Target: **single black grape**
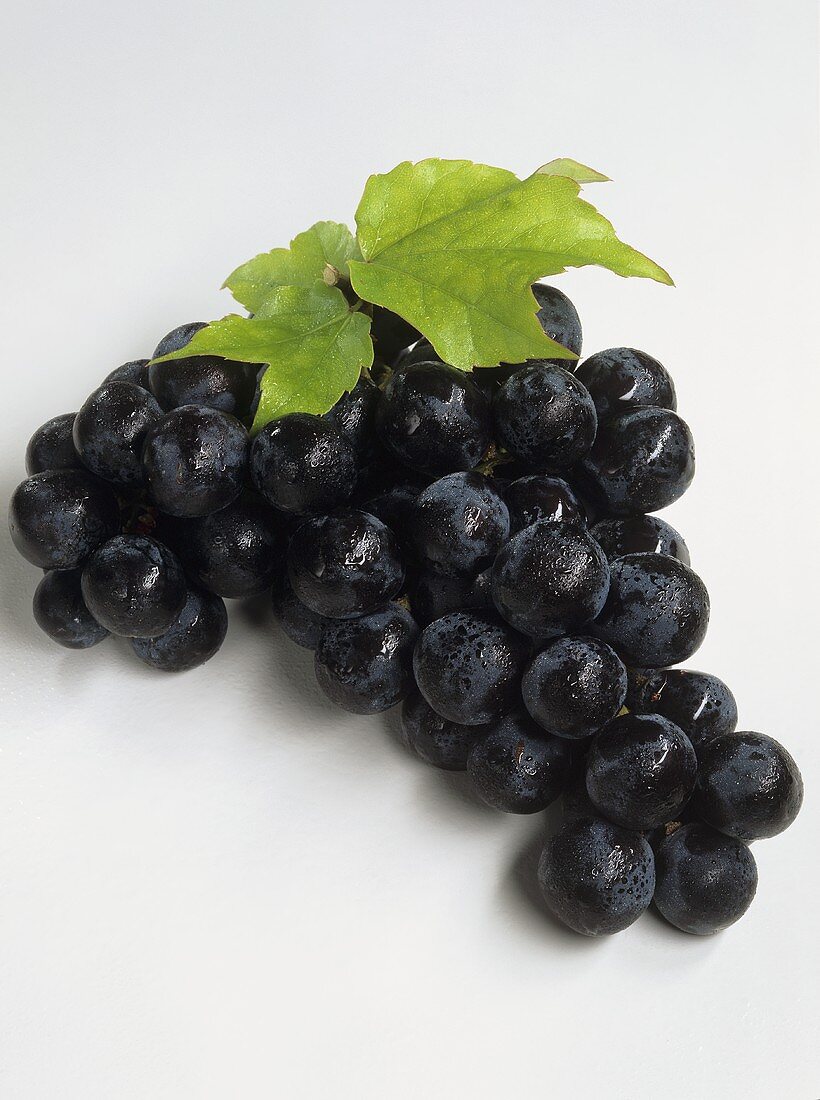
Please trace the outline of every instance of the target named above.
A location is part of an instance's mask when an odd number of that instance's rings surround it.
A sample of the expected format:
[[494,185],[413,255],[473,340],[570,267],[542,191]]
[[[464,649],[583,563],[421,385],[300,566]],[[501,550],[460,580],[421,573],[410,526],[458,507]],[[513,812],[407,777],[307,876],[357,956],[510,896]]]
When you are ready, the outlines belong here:
[[538,639],[546,639],[568,631],[576,631],[598,615],[606,601],[609,584],[609,568],[603,552],[586,530],[575,524],[542,520],[515,534],[498,555],[492,569],[492,595],[498,611],[516,629]]
[[723,833],[748,842],[777,835],[793,822],[801,808],[803,797],[803,781],[795,761],[781,744],[767,735],[751,732],[722,734],[701,746],[698,777],[693,807],[700,818]]
[[185,405],[196,405],[218,409],[244,421],[249,420],[260,368],[259,364],[245,363],[212,356],[193,356],[185,359],[151,364],[149,371],[149,387],[164,411],[168,411]]
[[592,446],[596,436],[597,419],[592,399],[579,381],[564,368],[549,363],[528,365],[511,376],[498,391],[493,400],[493,411],[498,440],[511,454],[536,470],[563,468],[573,465],[585,456]]
[[371,332],[376,352],[386,363],[392,364],[403,351],[419,340],[420,334],[417,329],[399,315],[382,307],[374,306]]
[[726,684],[714,675],[692,670],[663,669],[645,676],[629,708],[638,713],[658,713],[669,719],[685,732],[697,750],[715,737],[734,732],[737,724],[738,714],[735,698]]
[[137,535],[120,535],[111,539],[96,550],[84,567],[81,582],[82,595],[89,610],[96,620],[113,634],[128,637],[155,638],[169,630],[177,619],[186,601],[187,587],[183,570],[176,556],[167,548],[153,539]]
[[490,480],[476,472],[459,472],[447,475],[435,481],[420,493],[414,503],[409,520],[416,554],[424,564],[437,570],[471,575],[491,564],[509,534],[509,512],[501,496]]
[[414,656],[414,671],[419,690],[436,712],[453,722],[473,726],[497,721],[516,699],[527,651],[526,640],[490,613],[460,611],[448,614],[430,624],[422,631]]
[[251,477],[256,488],[271,505],[288,513],[303,514],[328,510],[346,501],[351,495],[356,484],[357,470],[354,450],[335,425],[321,417],[295,412],[269,423],[259,431],[252,444],[250,458]]
[[646,553],[629,555],[611,562],[609,597],[595,623],[594,632],[615,648],[626,664],[644,668],[660,668],[679,663],[689,658],[702,643],[708,626],[710,605],[708,593],[701,579],[686,565],[672,557]]
[[339,431],[352,447],[359,466],[366,466],[374,457],[378,448],[378,441],[375,430],[375,411],[379,401],[380,392],[370,379],[361,377],[351,391],[343,395],[325,416]]
[[684,421],[673,411],[659,408],[637,408],[609,420],[600,426],[594,445],[580,465],[586,488],[609,515],[624,516],[656,511],[670,505],[685,492],[692,480],[695,470],[694,446],[690,430]]
[[150,360],[141,359],[124,363],[112,370],[105,378],[102,384],[113,381],[128,382],[149,391],[149,368]]
[[400,701],[412,688],[412,656],[419,630],[409,612],[396,604],[354,620],[330,623],[323,631],[315,650],[315,670],[318,683],[331,700],[344,709],[358,714],[370,714],[385,711]]
[[182,349],[189,344],[195,333],[206,327],[206,322],[191,322],[179,326],[173,329],[162,338],[153,352],[152,359],[156,359]]
[[228,622],[224,601],[213,593],[190,589],[176,620],[167,631],[156,637],[133,637],[131,643],[134,653],[145,664],[160,671],[169,672],[183,672],[201,665],[213,657],[220,648],[226,635]]
[[523,700],[530,715],[544,730],[565,738],[584,739],[595,733],[616,716],[623,705],[627,688],[627,672],[616,653],[607,645],[594,638],[580,637],[564,637],[553,642],[530,662],[522,681]]
[[297,597],[314,612],[335,619],[346,619],[374,612],[399,593],[404,579],[404,570],[395,536],[379,519],[366,513],[352,509],[341,509],[327,516],[309,517],[300,523],[291,537],[287,557],[290,580]]
[[403,700],[401,716],[402,736],[405,744],[425,762],[440,769],[452,771],[462,771],[466,769],[468,755],[471,747],[483,731],[483,727],[468,726],[449,721],[432,709],[420,693],[414,689]]
[[197,585],[224,598],[244,598],[258,594],[271,587],[275,574],[280,571],[284,547],[284,526],[281,517],[257,498],[249,497],[235,501],[217,512],[197,518],[172,520],[164,525],[162,532]]
[[76,469],[83,467],[74,447],[72,431],[76,413],[70,413],[54,417],[39,427],[32,436],[26,448],[25,459],[26,472],[31,475],[51,470]]
[[615,933],[630,927],[649,906],[655,886],[655,868],[652,848],[641,835],[596,818],[582,817],[567,822],[547,843],[540,860],[538,878],[546,902],[556,917],[576,932],[590,936]]
[[575,374],[587,389],[594,401],[599,420],[602,421],[634,407],[659,407],[674,411],[677,406],[674,384],[666,368],[658,361],[643,351],[621,347],[598,352],[576,367]]
[[695,784],[697,761],[693,747],[687,736],[669,720],[658,715],[628,715],[617,718],[596,735],[587,758],[587,790],[591,800],[603,816],[624,827],[640,830],[655,828],[675,819],[690,798]]
[[33,611],[36,623],[52,640],[69,649],[84,649],[92,647],[106,638],[109,632],[96,621],[88,609],[82,596],[80,583],[81,569],[49,571],[41,580],[34,594]]
[[159,509],[173,516],[190,518],[204,516],[224,508],[237,498],[242,490],[248,464],[248,438],[246,430],[236,418],[216,409],[201,406],[189,405],[173,410],[156,423],[147,433],[143,453],[143,463],[149,493]]
[[423,627],[450,612],[460,610],[493,610],[490,569],[485,570],[475,576],[460,574],[445,574],[429,569],[421,573],[410,590],[410,603],[416,621]]
[[325,627],[334,621],[309,609],[295,594],[286,570],[281,568],[273,579],[272,598],[273,612],[286,636],[301,647],[314,650]]
[[674,557],[688,566],[690,562],[689,551],[682,537],[672,526],[655,516],[642,515],[638,516],[600,520],[589,531],[602,548],[610,561],[634,553],[658,553]]
[[571,753],[568,743],[545,732],[523,711],[516,711],[503,717],[497,724],[477,738],[469,752],[467,768],[473,788],[482,800],[494,809],[510,813],[536,813],[546,808],[561,794],[569,774]]
[[657,909],[666,920],[683,931],[698,935],[708,935],[722,930],[736,922],[748,909],[755,895],[758,878],[756,862],[749,848],[739,840],[726,836],[703,824],[691,823],[679,827],[657,847],[655,853],[656,881],[654,899]]
[[441,363],[419,363],[400,367],[393,373],[382,394],[376,413],[376,426],[383,444],[397,458],[411,468],[433,475],[470,469],[478,463],[489,445],[491,433],[491,415],[487,399],[475,383],[462,371]]
[[561,478],[544,475],[529,475],[514,480],[502,491],[510,513],[510,528],[512,535],[540,520],[550,520],[554,522],[569,522],[584,525],[586,521],[585,509],[569,484]]
[[105,383],[90,395],[77,414],[73,426],[74,445],[82,463],[91,473],[119,487],[132,488],[140,486],[144,479],[141,455],[147,431],[163,417],[162,409],[151,394],[133,383],[120,381],[111,381]]
[[9,522],[11,537],[19,553],[34,565],[44,569],[70,569],[78,566],[102,543],[119,530],[119,510],[116,498],[111,490],[87,472],[79,470],[53,470],[36,474],[22,482],[12,494],[9,511]]

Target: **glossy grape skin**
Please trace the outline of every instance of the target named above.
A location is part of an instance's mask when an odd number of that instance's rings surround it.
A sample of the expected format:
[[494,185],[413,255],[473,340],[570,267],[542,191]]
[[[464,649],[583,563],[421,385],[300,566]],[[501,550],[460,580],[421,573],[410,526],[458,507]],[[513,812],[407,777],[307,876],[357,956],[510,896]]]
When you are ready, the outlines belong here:
[[627,714],[617,718],[596,735],[587,758],[587,791],[592,802],[603,816],[621,826],[638,830],[650,830],[675,819],[690,798],[695,784],[697,761],[692,744],[683,732],[667,719],[660,716]]
[[631,554],[610,563],[610,586],[607,601],[594,626],[594,633],[613,647],[627,665],[643,668],[661,668],[683,662],[696,651],[704,639],[708,625],[710,604],[708,593],[701,579],[688,567],[674,558],[656,554]]
[[113,381],[127,382],[136,385],[145,390],[149,390],[149,369],[150,360],[141,359],[124,363],[112,370],[105,378],[102,384]]
[[117,381],[105,383],[90,395],[77,414],[73,426],[73,440],[76,451],[83,465],[94,475],[119,487],[134,488],[143,484],[144,474],[141,460],[142,450],[148,430],[162,418],[162,409],[150,393],[133,383]]
[[662,669],[645,677],[629,709],[639,713],[658,713],[672,721],[688,735],[696,750],[715,737],[734,732],[738,718],[737,706],[733,694],[725,683],[714,675],[686,669]]
[[154,351],[151,358],[156,359],[182,349],[189,344],[195,333],[206,327],[206,322],[190,322],[174,328],[161,339]]
[[512,455],[536,470],[558,469],[573,465],[588,453],[596,436],[597,418],[592,400],[584,388],[569,371],[555,364],[529,364],[511,376],[493,397],[493,412],[497,436],[500,442]]
[[80,650],[92,647],[105,639],[109,632],[94,619],[84,602],[80,585],[81,569],[49,571],[41,580],[34,594],[33,611],[36,624],[54,641],[68,649]]
[[440,769],[450,771],[464,771],[467,766],[467,760],[470,749],[485,727],[468,726],[448,721],[431,708],[419,691],[413,689],[405,698],[402,705],[401,718],[402,737],[406,745],[424,762]]
[[422,338],[414,345],[403,350],[397,357],[394,365],[396,370],[408,366],[420,363],[439,363],[444,362],[426,338]]
[[586,521],[585,509],[572,489],[562,478],[545,475],[528,475],[512,481],[502,492],[509,510],[511,535],[540,520],[550,520],[554,522],[569,522],[584,525]]
[[506,715],[488,731],[480,735],[471,747],[467,762],[467,771],[476,794],[490,807],[508,813],[528,814],[542,811],[560,796],[569,774],[571,753],[568,743],[545,732],[524,711],[516,711]]
[[677,406],[674,384],[666,368],[650,355],[636,349],[619,347],[597,352],[575,368],[575,375],[589,391],[595,405],[599,420],[603,421],[634,407],[659,407],[674,411]]
[[491,564],[509,534],[509,512],[500,494],[489,479],[476,472],[456,472],[436,480],[419,494],[414,503],[409,520],[416,555],[424,564],[437,570],[466,574],[474,574]]
[[248,462],[248,436],[242,424],[235,418],[218,410],[203,406],[189,405],[170,411],[147,432],[143,452],[143,464],[148,488],[154,502],[161,511],[180,518],[193,518],[207,515],[227,506],[238,497],[243,488]]
[[330,623],[323,631],[315,650],[315,670],[318,683],[328,697],[343,709],[360,714],[380,713],[395,705],[412,689],[412,653],[418,634],[418,628],[409,612],[396,603],[370,614],[353,620]]
[[226,635],[228,622],[224,601],[213,593],[189,589],[185,602],[172,626],[158,637],[131,639],[132,651],[144,663],[150,667],[162,672],[182,672],[198,667],[213,657],[220,648]]
[[72,431],[76,413],[69,413],[52,418],[39,427],[32,436],[27,446],[25,456],[25,468],[29,476],[51,470],[80,469],[82,465],[74,447]]
[[22,482],[13,493],[9,509],[9,524],[12,540],[19,553],[34,565],[44,569],[68,569],[77,567],[101,544],[119,530],[119,510],[116,498],[110,489],[84,470],[54,470],[36,474]]
[[683,931],[697,935],[709,935],[727,928],[743,916],[753,901],[757,887],[758,875],[754,856],[743,842],[724,835],[701,823],[683,824],[657,846],[655,853],[656,879],[654,901],[657,909],[666,920]]
[[374,612],[399,593],[404,579],[404,570],[395,536],[377,517],[352,509],[340,509],[330,515],[303,519],[292,535],[287,556],[289,578],[297,597],[314,612],[335,619],[346,619]]
[[689,426],[673,411],[656,408],[635,408],[600,425],[594,445],[580,466],[585,485],[606,513],[613,516],[627,516],[660,510],[681,497],[693,479],[695,468],[694,446]]
[[244,421],[248,420],[255,394],[260,365],[228,360],[213,356],[193,356],[185,359],[150,364],[149,383],[151,391],[165,412],[188,404],[218,409]]
[[334,425],[327,420],[310,414],[294,413],[269,423],[262,428],[253,440],[250,455],[251,478],[258,492],[274,507],[293,514],[326,511],[346,501],[352,494],[358,476],[354,449]]
[[491,433],[491,415],[487,399],[475,383],[462,371],[441,363],[420,363],[398,368],[392,375],[382,393],[376,412],[376,427],[383,444],[394,456],[411,468],[432,475],[470,469],[478,463],[489,445]]
[[522,683],[523,700],[530,715],[544,730],[561,737],[572,739],[584,739],[595,733],[616,716],[623,706],[627,687],[627,671],[613,649],[596,639],[584,637],[564,637],[553,642],[533,658],[525,672]]
[[699,759],[700,764],[693,808],[700,818],[723,833],[748,842],[777,835],[793,822],[801,808],[803,797],[803,781],[795,761],[781,744],[767,735],[750,732],[722,734],[702,746]]
[[493,610],[490,572],[488,569],[474,576],[438,573],[432,570],[423,570],[410,589],[410,604],[416,621],[423,627],[450,612],[461,610]]
[[527,651],[526,640],[492,614],[460,611],[445,615],[427,626],[422,632],[414,656],[414,670],[418,688],[431,707],[443,717],[459,724],[475,726],[497,721],[516,699]]
[[579,934],[593,936],[617,933],[632,925],[650,904],[655,886],[655,865],[651,847],[641,835],[593,817],[581,817],[568,821],[547,843],[541,857],[538,872],[539,883],[547,904],[557,918]]
[[281,568],[274,577],[272,591],[272,604],[274,615],[283,631],[291,641],[303,648],[314,650],[325,627],[335,620],[312,611],[298,599],[294,592],[286,570]]
[[602,548],[610,561],[634,553],[657,553],[674,557],[685,565],[690,565],[690,557],[687,545],[680,534],[670,525],[658,517],[649,515],[640,515],[631,517],[604,519],[593,525],[590,532]]
[[284,526],[280,517],[261,501],[250,497],[235,501],[219,511],[203,517],[174,520],[167,526],[169,542],[180,558],[186,570],[199,586],[223,598],[240,599],[259,594],[272,586],[275,573],[281,570],[281,561],[284,549]]
[[111,539],[96,550],[84,567],[81,581],[82,595],[89,610],[96,620],[113,634],[128,637],[154,638],[164,633],[173,626],[186,601],[187,587],[183,570],[177,558],[169,549],[153,539],[136,535],[119,535]]
[[584,529],[574,524],[543,520],[526,528],[512,537],[496,558],[492,571],[492,595],[499,614],[517,630],[538,639],[547,639],[561,633],[577,630],[595,618],[604,606],[609,586],[609,568],[602,550]]
[[420,334],[417,329],[399,315],[382,307],[374,306],[371,332],[376,352],[385,362],[392,364],[403,351],[419,340]]
[[365,466],[374,456],[378,448],[378,442],[375,431],[375,413],[380,397],[380,390],[367,378],[361,377],[352,390],[341,397],[329,412],[324,417],[335,426],[352,447],[359,466]]

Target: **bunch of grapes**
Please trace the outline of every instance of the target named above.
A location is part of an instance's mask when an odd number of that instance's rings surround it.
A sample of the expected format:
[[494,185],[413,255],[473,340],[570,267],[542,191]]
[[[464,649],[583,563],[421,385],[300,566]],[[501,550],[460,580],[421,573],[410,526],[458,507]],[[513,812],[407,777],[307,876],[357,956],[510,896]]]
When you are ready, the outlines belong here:
[[[620,347],[597,353],[570,370],[566,360],[542,360],[465,372],[443,363],[431,345],[396,316],[375,309],[376,364],[325,416],[289,413],[248,436],[259,394],[258,366],[198,355],[171,362],[133,361],[113,370],[77,413],[56,417],[35,432],[25,456],[29,476],[14,492],[10,512],[11,532],[19,552],[45,572],[34,595],[34,619],[53,640],[75,650],[94,646],[111,634],[126,638],[138,659],[163,672],[189,670],[216,655],[227,633],[225,601],[271,592],[275,615],[289,639],[314,651],[317,684],[341,708],[364,715],[400,705],[407,747],[436,768],[466,771],[478,798],[502,812],[535,814],[562,797],[563,823],[543,848],[538,877],[548,905],[572,929],[591,936],[625,929],[653,902],[670,924],[699,935],[729,926],[747,910],[756,890],[758,872],[748,843],[786,829],[801,808],[802,780],[793,759],[778,742],[763,734],[736,731],[737,709],[730,689],[714,675],[676,668],[699,648],[708,626],[709,597],[679,533],[653,514],[679,498],[694,477],[694,447],[688,426],[677,414],[674,382],[662,364],[644,352]],[[540,323],[550,337],[580,356],[582,327],[572,303],[555,288],[535,284]],[[200,324],[188,324],[165,336],[152,360],[185,347]]]

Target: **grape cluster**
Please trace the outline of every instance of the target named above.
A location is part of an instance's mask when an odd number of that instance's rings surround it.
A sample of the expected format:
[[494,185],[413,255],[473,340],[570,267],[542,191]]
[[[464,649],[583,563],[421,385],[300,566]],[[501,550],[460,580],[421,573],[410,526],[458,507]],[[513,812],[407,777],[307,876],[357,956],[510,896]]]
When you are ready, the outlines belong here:
[[[588,936],[619,931],[633,923],[652,901],[666,920],[689,933],[712,933],[736,921],[752,902],[758,877],[749,842],[781,832],[796,818],[802,799],[801,774],[783,746],[764,734],[736,732],[737,710],[730,688],[710,674],[675,667],[696,652],[708,628],[709,597],[678,531],[652,514],[679,498],[694,477],[694,448],[689,428],[677,414],[674,383],[662,364],[642,351],[615,347],[579,362],[541,360],[464,372],[442,362],[431,345],[397,318],[377,309],[374,324],[376,365],[325,416],[291,413],[248,435],[259,396],[259,369],[251,365],[195,355],[167,363],[134,360],[112,371],[76,414],[60,415],[37,429],[25,453],[28,477],[13,494],[9,525],[18,550],[45,573],[34,595],[34,619],[53,640],[73,650],[94,646],[111,634],[127,638],[137,659],[163,672],[190,669],[213,657],[226,637],[226,601],[270,592],[275,617],[290,640],[314,652],[316,681],[329,698],[349,712],[372,715],[400,704],[405,745],[433,767],[465,772],[477,798],[501,812],[535,814],[561,799],[563,822],[544,847],[537,874],[548,906],[569,927]],[[538,317],[546,333],[580,355],[582,327],[572,303],[558,290],[537,284]],[[162,339],[153,358],[183,349],[201,324],[183,325]]]

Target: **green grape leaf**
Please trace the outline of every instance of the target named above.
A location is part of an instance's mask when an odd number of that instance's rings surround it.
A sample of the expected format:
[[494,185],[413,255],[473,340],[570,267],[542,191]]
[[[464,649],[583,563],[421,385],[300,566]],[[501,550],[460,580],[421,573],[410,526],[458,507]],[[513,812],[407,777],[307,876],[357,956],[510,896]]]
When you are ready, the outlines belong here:
[[268,365],[261,381],[261,397],[252,428],[254,433],[271,420],[292,412],[323,413],[329,410],[343,394],[354,387],[362,370],[373,364],[373,345],[369,335],[370,318],[360,311],[352,310],[342,292],[319,282],[309,287],[279,286],[269,291],[252,318],[230,315],[201,329],[184,348],[155,360],[161,362],[199,355],[213,355],[233,360]]
[[280,286],[310,287],[324,278],[327,270],[332,269],[342,277],[348,277],[348,261],[360,257],[358,245],[350,230],[343,224],[327,221],[318,223],[295,237],[288,248],[277,248],[259,255],[237,268],[225,281],[224,286],[230,290],[236,300],[252,313],[256,313],[273,290]]
[[351,285],[361,298],[398,313],[428,337],[443,360],[463,369],[538,358],[576,357],[546,336],[536,317],[537,303],[529,287],[534,281],[570,268],[595,263],[623,276],[640,276],[671,284],[671,277],[652,260],[620,241],[610,223],[579,195],[579,184],[566,176],[537,173],[522,181],[509,171],[471,162],[431,159],[413,164],[405,161],[388,173],[369,177],[356,217],[362,260],[349,260]]
[[596,182],[610,182],[610,178],[585,165],[570,158],[557,158],[540,167],[534,174],[539,174],[565,176],[580,184]]

